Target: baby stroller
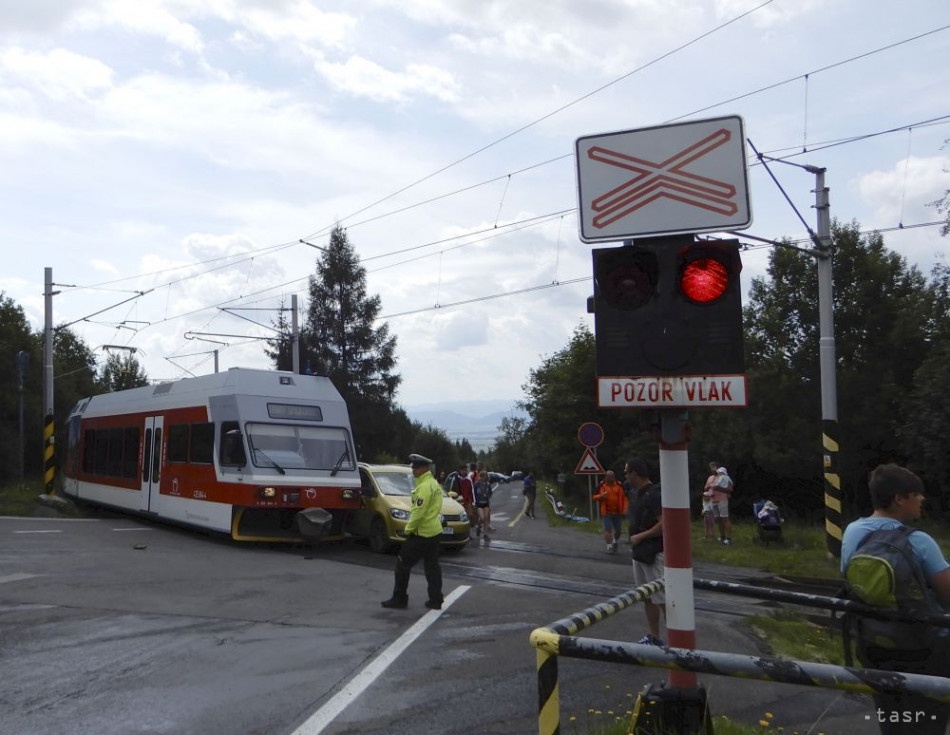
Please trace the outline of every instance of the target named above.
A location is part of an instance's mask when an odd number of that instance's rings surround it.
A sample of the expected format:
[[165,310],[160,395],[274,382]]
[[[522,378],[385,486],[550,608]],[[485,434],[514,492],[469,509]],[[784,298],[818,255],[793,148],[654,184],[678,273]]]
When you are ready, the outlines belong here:
[[780,510],[776,504],[769,500],[759,500],[753,504],[753,511],[758,534],[754,541],[756,543],[763,543],[767,545],[773,542],[784,543],[781,524],[782,518]]
[[569,513],[563,504],[557,497],[553,489],[549,488],[545,488],[544,492],[546,498],[554,510],[555,514],[559,517],[576,522],[585,523],[590,520],[586,517],[575,515],[576,508]]

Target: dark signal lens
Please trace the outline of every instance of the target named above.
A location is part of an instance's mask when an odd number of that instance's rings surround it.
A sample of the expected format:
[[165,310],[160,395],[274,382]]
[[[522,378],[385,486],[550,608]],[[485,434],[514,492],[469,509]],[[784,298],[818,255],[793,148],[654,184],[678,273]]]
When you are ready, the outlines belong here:
[[626,310],[636,309],[647,304],[656,293],[658,267],[656,255],[638,248],[624,247],[612,251],[608,251],[598,257],[595,272],[601,296],[610,307]]
[[691,301],[702,304],[714,302],[724,295],[729,285],[729,272],[727,266],[717,259],[710,257],[702,257],[685,263],[680,275],[680,288],[683,294]]
[[616,266],[607,276],[605,286],[605,296],[609,304],[622,308],[636,308],[646,303],[654,291],[649,273],[639,264]]

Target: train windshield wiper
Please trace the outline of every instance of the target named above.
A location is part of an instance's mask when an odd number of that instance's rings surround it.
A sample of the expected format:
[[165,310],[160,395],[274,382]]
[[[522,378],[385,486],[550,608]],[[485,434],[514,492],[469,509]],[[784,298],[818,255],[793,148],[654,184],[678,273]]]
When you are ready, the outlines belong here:
[[260,455],[270,463],[282,475],[286,474],[285,469],[269,456],[260,449],[258,448],[254,448],[255,454]]
[[336,475],[339,471],[343,463],[349,456],[349,450],[347,446],[335,464],[330,474],[331,477]]

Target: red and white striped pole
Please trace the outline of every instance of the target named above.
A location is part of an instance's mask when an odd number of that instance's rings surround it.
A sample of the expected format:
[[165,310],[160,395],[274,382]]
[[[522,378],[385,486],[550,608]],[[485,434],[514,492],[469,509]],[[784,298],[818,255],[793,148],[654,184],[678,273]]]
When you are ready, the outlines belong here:
[[[688,425],[685,412],[666,409],[661,411],[659,450],[663,526],[667,641],[670,647],[694,650],[696,646],[691,537],[690,503],[688,461]],[[694,672],[670,670],[667,685],[672,688],[689,689],[697,687],[697,678]]]

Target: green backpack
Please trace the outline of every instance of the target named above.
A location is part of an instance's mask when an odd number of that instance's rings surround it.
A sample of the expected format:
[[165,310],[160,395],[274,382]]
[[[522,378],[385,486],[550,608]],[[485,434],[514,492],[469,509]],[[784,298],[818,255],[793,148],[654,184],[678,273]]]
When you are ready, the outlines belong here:
[[[869,532],[860,543],[845,570],[846,596],[870,606],[910,615],[924,615],[943,612],[928,592],[928,586],[919,564],[914,556],[909,537],[916,530],[903,526],[895,529],[880,529]],[[923,651],[931,648],[936,631],[934,625],[861,617],[855,621],[859,646],[873,646],[877,648],[905,651]]]

